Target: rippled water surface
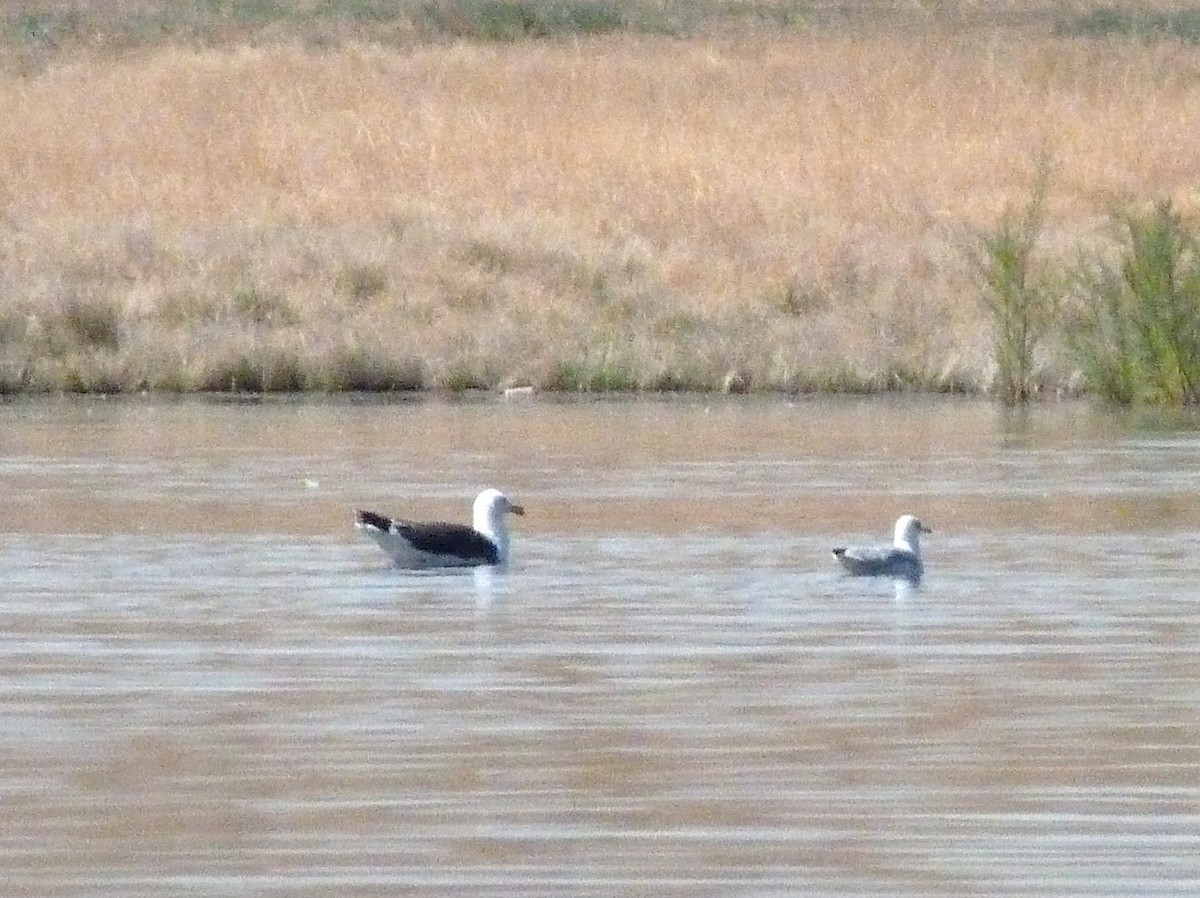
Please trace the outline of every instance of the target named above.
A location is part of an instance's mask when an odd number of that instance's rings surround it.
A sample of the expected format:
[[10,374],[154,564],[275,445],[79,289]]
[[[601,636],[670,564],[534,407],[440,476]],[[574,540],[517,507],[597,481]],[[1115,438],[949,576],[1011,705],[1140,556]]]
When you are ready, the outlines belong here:
[[[5,896],[445,896],[1196,895],[1200,890],[1200,431],[1191,421],[1138,423],[1079,406],[1040,408],[1023,418],[977,403],[869,401],[545,403],[16,403],[0,406],[0,856]],[[501,485],[529,511],[515,523],[513,568],[506,573],[404,573],[350,526],[355,506],[419,518],[466,519],[475,491]],[[924,542],[928,574],[919,588],[842,577],[827,550],[840,542],[885,540],[901,511],[916,511],[936,531]]]

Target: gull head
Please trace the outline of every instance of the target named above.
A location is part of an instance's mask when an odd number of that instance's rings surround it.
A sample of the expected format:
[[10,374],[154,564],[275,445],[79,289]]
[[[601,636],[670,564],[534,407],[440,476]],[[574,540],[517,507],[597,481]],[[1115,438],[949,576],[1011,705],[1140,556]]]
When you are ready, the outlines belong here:
[[500,538],[506,531],[504,520],[506,514],[524,515],[524,507],[510,501],[506,495],[497,489],[489,488],[480,493],[475,500],[473,507],[473,525],[476,530],[494,538]]
[[926,526],[915,516],[911,514],[903,514],[896,522],[894,533],[894,544],[896,548],[907,550],[919,555],[919,549],[920,535],[932,533],[931,529]]

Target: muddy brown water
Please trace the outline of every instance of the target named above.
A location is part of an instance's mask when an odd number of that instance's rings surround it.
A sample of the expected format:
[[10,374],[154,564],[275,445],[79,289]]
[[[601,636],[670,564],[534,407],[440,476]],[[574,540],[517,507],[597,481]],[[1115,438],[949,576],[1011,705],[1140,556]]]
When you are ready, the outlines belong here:
[[[1014,416],[988,404],[939,400],[375,403],[340,400],[272,403],[47,401],[0,405],[0,893],[12,896],[451,896],[1192,895],[1200,893],[1200,427],[1194,419],[1142,422],[1071,404]],[[352,508],[464,521],[475,490],[500,485],[529,509],[515,524],[513,569],[503,574],[401,572],[351,527]],[[933,527],[920,588],[842,577],[827,550],[838,542],[886,540],[896,514],[911,509]]]

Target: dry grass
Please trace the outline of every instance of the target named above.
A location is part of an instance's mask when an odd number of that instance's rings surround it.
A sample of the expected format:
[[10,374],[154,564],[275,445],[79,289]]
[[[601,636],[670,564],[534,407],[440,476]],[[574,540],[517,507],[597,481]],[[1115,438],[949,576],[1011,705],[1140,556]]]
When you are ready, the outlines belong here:
[[[1097,237],[1115,198],[1162,196],[1189,210],[1200,164],[1200,50],[1174,43],[1094,42],[991,28],[716,36],[687,40],[618,35],[580,41],[390,47],[350,42],[319,50],[279,44],[208,49],[162,46],[131,54],[84,53],[33,75],[0,75],[0,389],[249,389],[458,388],[524,383],[561,388],[719,388],[734,369],[755,389],[870,388],[987,389],[993,376],[987,324],[964,252],[970,236],[1028,198],[1044,152],[1055,161],[1046,208],[1047,251],[1065,258]],[[1070,366],[1051,350],[1040,362],[1042,382],[1066,383]]]

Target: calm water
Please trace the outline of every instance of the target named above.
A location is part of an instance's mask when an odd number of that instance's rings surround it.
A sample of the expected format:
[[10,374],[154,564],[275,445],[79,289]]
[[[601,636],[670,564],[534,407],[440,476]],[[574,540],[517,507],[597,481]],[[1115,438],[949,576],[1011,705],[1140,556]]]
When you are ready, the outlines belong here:
[[[1038,409],[1024,420],[976,402],[691,402],[392,404],[19,403],[0,406],[0,866],[6,896],[447,896],[1196,895],[1200,879],[1200,427],[1185,421],[1147,426],[1077,406]],[[476,490],[502,485],[530,512],[516,522],[513,569],[505,575],[403,573],[351,527],[352,508],[464,521]],[[925,582],[915,591],[840,576],[827,550],[838,542],[887,540],[895,516],[911,509],[931,525]]]

